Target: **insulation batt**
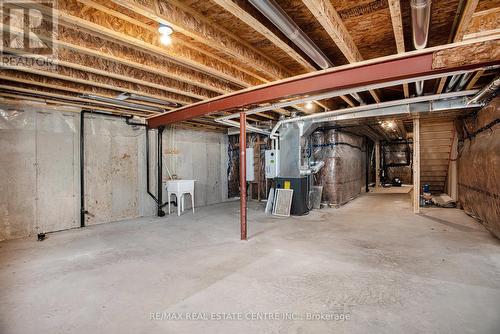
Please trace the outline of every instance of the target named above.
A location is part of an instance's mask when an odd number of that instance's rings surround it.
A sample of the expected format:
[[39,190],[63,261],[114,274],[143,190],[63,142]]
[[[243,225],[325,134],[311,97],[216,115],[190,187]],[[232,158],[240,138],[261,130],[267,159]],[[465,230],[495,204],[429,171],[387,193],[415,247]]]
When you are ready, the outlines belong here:
[[[497,98],[481,110],[477,114],[462,121],[457,130],[460,136],[458,166],[458,195],[459,201],[465,212],[479,220],[491,233],[500,239],[500,124],[498,120],[500,116],[500,98]],[[478,133],[470,139],[467,133],[472,134],[489,124],[496,122],[492,127]]]
[[363,138],[356,135],[340,131],[336,129],[331,129],[324,131],[317,131],[312,135],[313,149],[313,157],[319,160],[323,160],[325,164],[316,180],[316,185],[323,185],[323,193],[322,200],[332,205],[342,205],[359,195],[364,183],[364,165],[365,155]]

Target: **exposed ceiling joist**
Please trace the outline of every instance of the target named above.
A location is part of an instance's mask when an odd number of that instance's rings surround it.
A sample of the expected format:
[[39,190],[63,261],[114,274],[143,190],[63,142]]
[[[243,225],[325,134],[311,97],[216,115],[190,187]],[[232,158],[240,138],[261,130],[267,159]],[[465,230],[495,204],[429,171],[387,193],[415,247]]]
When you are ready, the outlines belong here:
[[49,77],[76,83],[83,84],[115,91],[119,94],[125,92],[149,97],[165,101],[166,104],[172,101],[181,104],[186,104],[186,101],[177,100],[167,93],[159,89],[143,86],[105,76],[95,74],[60,66],[54,68],[50,67],[45,67],[41,69],[35,66],[13,65],[2,65],[3,69],[18,71],[35,74],[41,76]]
[[38,97],[28,96],[21,96],[17,94],[6,93],[4,92],[0,92],[0,97],[5,97],[17,100],[21,99],[24,100],[40,102],[47,104],[51,104],[76,107],[84,109],[96,109],[108,112],[115,114],[128,115],[142,117],[146,116],[144,114],[132,111],[123,110],[107,108],[108,107],[95,106],[79,103],[68,101],[51,98]]
[[[302,0],[302,1],[316,18],[344,55],[349,62],[350,63],[362,62],[363,58],[356,45],[352,37],[345,26],[340,16],[333,6],[330,0]],[[382,102],[375,91],[370,91],[371,95],[377,103]]]
[[302,1],[316,18],[344,55],[350,63],[354,63],[364,60],[343,22],[340,16],[333,6],[330,0],[302,0]]
[[[463,10],[456,30],[452,39],[453,42],[458,42],[462,41],[464,35],[467,30],[472,19],[472,17],[476,9],[479,0],[468,0]],[[438,94],[442,93],[447,78],[444,77],[440,79],[436,93]]]
[[262,75],[270,76],[270,80],[280,79],[290,75],[289,71],[281,65],[259,51],[248,43],[244,41],[235,34],[215,24],[205,17],[190,8],[181,2],[172,0],[167,1],[159,0],[112,0],[113,2],[137,13],[159,22],[170,25],[174,30],[212,48],[219,50],[239,61],[250,68],[258,69]]
[[[130,23],[141,27],[146,30],[147,30],[156,34],[158,33],[158,27],[150,25],[126,15],[116,10],[107,7],[93,0],[77,0],[80,2],[90,7]],[[232,67],[239,71],[243,72],[251,76],[256,76],[258,79],[267,80],[257,75],[252,71],[246,69],[219,56],[212,52],[210,52],[206,49],[202,49],[192,43],[185,41],[180,38],[176,38],[175,43],[188,48],[192,49],[210,56],[212,58],[226,65],[227,66]]]
[[454,42],[458,42],[462,40],[471,22],[474,13],[478,4],[479,0],[467,0],[467,2],[464,9],[462,14],[456,31],[452,41]]
[[486,71],[482,70],[478,70],[469,82],[466,87],[466,91],[467,90],[473,89],[476,83],[479,79],[484,73]]
[[258,20],[238,5],[238,4],[231,0],[212,0],[227,11],[231,13],[256,31],[261,34],[279,48],[285,52],[297,62],[303,66],[307,71],[313,71],[316,69],[312,65],[297,52],[286,43],[277,36],[274,33]]
[[[398,53],[404,53],[405,51],[404,35],[403,28],[402,18],[400,4],[400,0],[388,0],[391,18],[396,46]],[[404,84],[403,89],[405,98],[409,98],[409,88],[408,84]]]
[[[55,93],[47,89],[45,90],[37,87],[31,88],[25,88],[17,86],[6,85],[0,83],[0,89],[14,92],[18,92],[21,94],[29,94],[41,97],[46,98],[60,99],[73,101],[80,102],[87,105],[97,107],[111,107],[121,109],[128,112],[137,112],[138,110],[134,108],[105,102],[97,101],[92,100],[80,97],[76,94],[72,94],[60,92],[61,93]],[[144,114],[140,114],[143,116],[158,114],[158,112],[144,111]]]
[[222,65],[217,66],[213,61],[208,61],[204,55],[187,52],[183,49],[165,48],[160,45],[158,37],[150,32],[140,28],[134,29],[126,29],[126,26],[122,24],[116,25],[110,17],[99,20],[99,24],[93,22],[94,17],[87,12],[84,16],[76,6],[68,6],[71,1],[59,3],[59,9],[51,11],[46,7],[42,5],[32,4],[18,4],[26,8],[34,8],[40,11],[46,15],[50,15],[54,14],[59,20],[59,24],[64,24],[71,28],[76,26],[87,30],[98,36],[103,36],[124,45],[132,46],[163,57],[182,65],[200,71],[243,87],[249,87],[260,82],[254,79],[250,79],[248,75]]
[[[218,80],[203,73],[192,70],[174,63],[168,60],[162,59],[151,54],[131,47],[121,47],[119,45],[91,35],[65,27],[61,25],[58,27],[59,33],[58,39],[53,39],[52,42],[56,47],[69,50],[121,64],[151,73],[155,75],[179,81],[181,83],[201,88],[222,94],[227,93],[235,89],[226,82],[222,80]],[[37,35],[42,39],[46,36],[42,34]]]

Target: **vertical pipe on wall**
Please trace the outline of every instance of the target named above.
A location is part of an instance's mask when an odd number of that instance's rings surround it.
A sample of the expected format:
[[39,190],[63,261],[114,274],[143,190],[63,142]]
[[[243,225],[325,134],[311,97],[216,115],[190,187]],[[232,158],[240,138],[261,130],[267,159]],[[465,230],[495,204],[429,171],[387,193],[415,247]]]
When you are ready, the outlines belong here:
[[414,186],[413,193],[413,209],[414,213],[419,213],[420,207],[420,123],[418,118],[413,119],[413,188]]
[[240,112],[240,135],[239,139],[240,161],[240,220],[241,240],[247,240],[247,217],[246,188],[246,115],[244,112]]
[[368,143],[368,139],[369,138],[365,137],[365,180],[365,192],[369,192],[369,175],[370,157],[370,152]]
[[377,140],[375,143],[375,185],[376,187],[380,187],[380,140]]
[[165,212],[162,209],[163,182],[162,171],[162,156],[163,158],[162,149],[162,135],[165,127],[159,127],[157,131],[157,216],[161,217],[165,216]]
[[84,154],[85,150],[84,141],[84,116],[85,112],[83,109],[80,113],[80,153],[79,151],[80,159],[80,227],[85,227],[85,217],[86,213],[85,206],[84,179]]
[[146,188],[147,192],[152,199],[158,204],[158,201],[156,197],[152,192],[151,194],[150,185],[150,149],[149,144],[150,146],[149,133],[150,128],[146,126],[145,129],[145,134],[146,148],[145,152],[146,158]]

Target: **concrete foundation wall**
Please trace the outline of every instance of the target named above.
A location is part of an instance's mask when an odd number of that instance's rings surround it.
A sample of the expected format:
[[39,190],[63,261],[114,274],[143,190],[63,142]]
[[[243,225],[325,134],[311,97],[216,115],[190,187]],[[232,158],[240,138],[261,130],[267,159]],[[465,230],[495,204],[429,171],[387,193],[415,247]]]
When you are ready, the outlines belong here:
[[[77,110],[69,111],[27,105],[15,108],[0,105],[0,240],[12,239],[40,233],[80,227],[80,180],[79,143],[80,115]],[[96,115],[86,115],[85,128],[85,188],[86,224],[91,225],[144,216],[150,216],[156,214],[156,203],[146,192],[145,133],[143,126],[134,128],[126,124],[123,119]],[[164,143],[164,162],[169,168],[183,178],[193,178],[197,180],[195,193],[196,207],[221,202],[227,198],[227,186],[225,172],[227,165],[227,136],[223,134],[175,130],[165,130]],[[155,148],[150,155],[151,169],[151,188],[155,194],[156,184]],[[151,146],[156,147],[156,135],[151,131]],[[177,147],[179,153],[171,154],[171,147]],[[171,138],[170,134],[175,134],[175,138]]]
[[[227,183],[228,149],[228,136],[220,133],[184,130],[180,130],[173,127],[166,128],[163,135],[164,173],[164,179],[168,178],[167,168],[171,175],[176,176],[181,179],[195,179],[195,206],[204,206],[222,202],[228,199]],[[185,203],[187,208],[191,208],[190,198],[186,197]],[[164,192],[164,201],[167,201],[166,192]]]

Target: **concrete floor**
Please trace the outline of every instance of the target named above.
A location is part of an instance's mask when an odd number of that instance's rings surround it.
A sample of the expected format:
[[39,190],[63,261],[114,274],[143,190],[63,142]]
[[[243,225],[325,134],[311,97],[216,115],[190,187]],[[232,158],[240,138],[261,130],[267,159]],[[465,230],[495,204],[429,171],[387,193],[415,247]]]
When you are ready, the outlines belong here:
[[[32,238],[0,243],[0,333],[301,333],[500,333],[500,242],[458,209],[426,209],[420,217],[411,213],[407,194],[365,194],[340,209],[327,209],[313,212],[306,217],[279,218],[267,216],[257,211],[259,204],[251,203],[249,213],[249,242],[239,242],[238,202],[233,202],[199,209],[195,215],[187,213],[180,217],[140,219],[51,234],[44,242],[37,242]],[[310,312],[316,317],[348,317],[348,320],[303,320]],[[198,320],[172,320],[176,315],[185,317],[195,312],[215,312],[197,314]],[[279,320],[247,320],[267,316]],[[200,320],[223,317],[234,320]]]

